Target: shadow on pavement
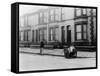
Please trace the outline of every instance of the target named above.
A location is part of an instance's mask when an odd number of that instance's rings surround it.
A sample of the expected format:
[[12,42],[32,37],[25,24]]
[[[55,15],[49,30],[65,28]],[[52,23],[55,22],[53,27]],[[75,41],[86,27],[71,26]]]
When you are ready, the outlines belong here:
[[69,58],[65,58],[68,59],[79,59],[90,58],[96,58],[94,57],[71,57]]
[[[47,55],[48,56],[55,56],[64,57],[64,55],[60,55],[48,54],[43,53],[45,54],[36,53],[28,52],[22,52],[22,51],[19,53],[30,54],[31,54],[43,56]],[[83,57],[77,56],[77,57],[65,58],[68,59],[78,59],[91,58],[96,58],[94,57]]]

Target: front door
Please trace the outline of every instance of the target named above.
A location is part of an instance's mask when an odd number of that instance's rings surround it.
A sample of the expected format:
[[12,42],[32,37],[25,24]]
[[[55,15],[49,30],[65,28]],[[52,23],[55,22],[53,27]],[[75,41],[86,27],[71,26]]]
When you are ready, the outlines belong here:
[[71,29],[69,24],[67,27],[67,45],[70,45],[71,43]]
[[65,41],[65,33],[64,26],[62,26],[61,29],[62,37],[61,35],[62,41],[63,44]]

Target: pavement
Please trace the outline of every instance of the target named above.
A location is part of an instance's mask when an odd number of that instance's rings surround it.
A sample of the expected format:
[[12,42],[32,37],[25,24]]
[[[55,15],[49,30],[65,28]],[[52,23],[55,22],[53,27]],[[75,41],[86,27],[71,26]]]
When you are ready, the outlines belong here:
[[19,53],[19,70],[22,71],[34,71],[43,70],[47,70],[62,69],[73,69],[77,68],[75,69],[80,68],[91,68],[89,67],[93,68],[91,67],[96,67],[96,58],[92,57],[94,58],[90,57],[92,58],[88,57],[81,57],[68,59],[68,58],[57,56],[44,55],[32,54],[23,53]]
[[[42,54],[45,55],[49,55],[60,56],[64,56],[64,52],[63,49],[43,49]],[[40,54],[40,49],[38,48],[19,48],[19,52],[24,53],[28,53],[33,54],[31,53],[36,54]],[[96,57],[96,52],[90,52],[86,51],[88,52],[84,51],[86,52],[82,51],[78,51],[77,53],[77,57]]]
[[43,55],[38,54],[40,53],[40,49],[38,48],[19,48],[19,70],[22,71],[31,71],[46,70],[61,69],[66,69],[81,68],[96,67],[96,52],[90,52],[78,51],[77,56],[77,58],[73,58],[69,59],[70,58],[65,58],[64,55],[63,49],[44,49],[43,51]]

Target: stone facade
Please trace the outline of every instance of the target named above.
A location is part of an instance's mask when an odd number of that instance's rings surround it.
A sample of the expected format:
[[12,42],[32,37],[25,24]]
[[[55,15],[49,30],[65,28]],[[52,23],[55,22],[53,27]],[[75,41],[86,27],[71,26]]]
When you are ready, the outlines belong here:
[[73,43],[76,45],[90,45],[94,43],[96,44],[96,9],[90,8],[81,8],[65,7],[51,7],[53,8],[48,8],[39,10],[33,13],[27,14],[20,17],[20,25],[21,25],[19,29],[19,37],[20,43],[28,43],[32,45],[35,44],[39,44],[40,42],[40,41],[44,40],[47,44],[51,44],[57,41],[64,44]]

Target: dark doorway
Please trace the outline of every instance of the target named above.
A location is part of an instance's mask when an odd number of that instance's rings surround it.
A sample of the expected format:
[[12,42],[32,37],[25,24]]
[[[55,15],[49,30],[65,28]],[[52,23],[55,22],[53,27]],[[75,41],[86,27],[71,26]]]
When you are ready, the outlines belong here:
[[71,28],[69,24],[67,27],[67,45],[70,45],[71,43]]
[[34,44],[34,30],[32,30],[32,41]]
[[61,35],[62,41],[62,43],[65,43],[65,33],[64,26],[62,26],[61,29],[62,37]]

